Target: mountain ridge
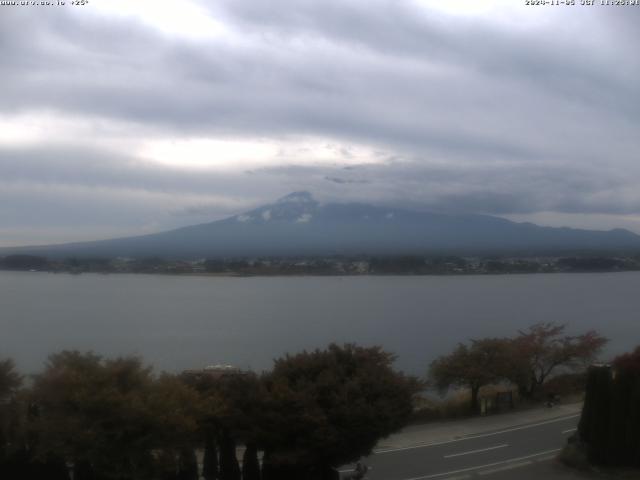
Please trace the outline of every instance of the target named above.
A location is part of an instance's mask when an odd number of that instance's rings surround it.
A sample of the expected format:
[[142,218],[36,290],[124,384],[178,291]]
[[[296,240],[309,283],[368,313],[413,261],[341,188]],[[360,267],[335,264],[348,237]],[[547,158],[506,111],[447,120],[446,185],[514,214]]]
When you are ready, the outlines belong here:
[[499,217],[475,214],[451,215],[358,203],[319,203],[309,192],[297,190],[269,204],[223,219],[147,235],[106,240],[26,247],[0,248],[0,254],[25,253],[54,257],[75,256],[198,258],[211,257],[295,256],[424,254],[442,252],[473,253],[498,253],[517,252],[531,254],[585,250],[592,251],[640,250],[640,236],[622,228],[605,231],[576,229],[567,227],[546,227],[527,222],[518,223]]

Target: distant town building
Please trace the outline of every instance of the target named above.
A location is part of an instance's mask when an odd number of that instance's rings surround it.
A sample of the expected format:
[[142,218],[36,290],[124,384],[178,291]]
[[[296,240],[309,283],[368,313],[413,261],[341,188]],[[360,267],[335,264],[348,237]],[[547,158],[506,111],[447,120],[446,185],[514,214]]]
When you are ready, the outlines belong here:
[[248,373],[235,366],[227,364],[217,364],[208,366],[201,369],[191,369],[183,371],[183,375],[196,381],[203,380],[216,380],[228,377],[247,375]]

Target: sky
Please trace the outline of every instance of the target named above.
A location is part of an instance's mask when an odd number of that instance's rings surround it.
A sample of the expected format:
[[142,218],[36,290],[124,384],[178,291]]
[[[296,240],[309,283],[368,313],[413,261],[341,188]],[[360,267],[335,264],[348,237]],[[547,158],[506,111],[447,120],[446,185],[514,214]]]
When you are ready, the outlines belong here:
[[219,219],[270,202],[293,191],[308,190],[320,201],[361,202],[448,213],[482,213],[545,225],[605,229],[621,227],[640,233],[640,54],[640,6],[574,5],[531,6],[520,0],[92,0],[84,5],[58,4],[0,6],[0,246],[52,243],[143,234]]

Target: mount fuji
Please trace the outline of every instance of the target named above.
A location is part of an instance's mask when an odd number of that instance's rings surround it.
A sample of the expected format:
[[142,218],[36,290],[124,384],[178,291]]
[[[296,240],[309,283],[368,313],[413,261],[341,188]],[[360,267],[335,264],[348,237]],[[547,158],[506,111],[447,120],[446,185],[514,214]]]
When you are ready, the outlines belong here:
[[273,256],[380,255],[447,253],[474,254],[492,253],[529,254],[550,254],[583,251],[615,251],[640,249],[640,236],[623,229],[604,231],[543,227],[528,223],[517,223],[498,217],[483,215],[449,215],[377,206],[360,203],[318,203],[309,192],[294,192],[270,204],[221,220],[148,235],[107,240],[36,247],[6,248],[0,249],[0,255],[24,253],[56,257],[124,257],[203,258]]

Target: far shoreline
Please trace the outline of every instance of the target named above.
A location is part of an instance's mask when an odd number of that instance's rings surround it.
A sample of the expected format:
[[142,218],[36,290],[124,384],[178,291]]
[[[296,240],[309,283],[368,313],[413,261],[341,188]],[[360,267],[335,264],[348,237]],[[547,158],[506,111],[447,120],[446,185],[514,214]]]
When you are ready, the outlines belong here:
[[192,275],[216,277],[296,277],[307,276],[324,277],[347,276],[436,276],[503,275],[553,273],[598,273],[630,271],[640,271],[640,254],[574,254],[570,256],[496,255],[474,256],[442,255],[381,255],[377,256],[355,255],[268,257],[241,257],[182,259],[155,257],[87,257],[50,258],[33,255],[11,255],[0,258],[0,270],[11,271],[41,271],[76,275],[84,273],[136,273],[171,275]]
[[201,273],[187,272],[183,273],[173,272],[107,272],[93,271],[79,272],[40,270],[18,270],[0,269],[1,273],[43,273],[55,275],[77,276],[84,275],[109,276],[125,275],[146,276],[144,275],[174,277],[199,278],[361,278],[380,277],[384,278],[395,277],[490,277],[513,276],[557,275],[590,274],[609,274],[638,273],[640,270],[609,270],[575,271],[533,272],[492,272],[480,273],[476,272],[460,273],[365,273],[361,274],[333,273],[322,274],[314,273],[241,273],[235,272],[213,273]]

